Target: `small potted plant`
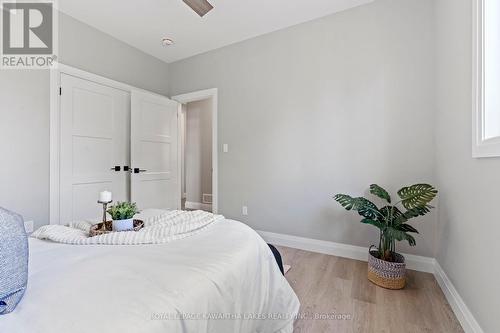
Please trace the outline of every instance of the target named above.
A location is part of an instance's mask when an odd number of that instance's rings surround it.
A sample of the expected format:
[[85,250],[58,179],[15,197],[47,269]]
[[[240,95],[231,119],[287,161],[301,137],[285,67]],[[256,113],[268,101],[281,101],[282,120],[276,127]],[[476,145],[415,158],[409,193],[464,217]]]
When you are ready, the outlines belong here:
[[136,203],[122,202],[118,202],[106,211],[111,215],[112,219],[112,227],[113,231],[126,231],[133,230],[134,226],[133,216],[139,212],[137,208]]
[[407,240],[410,246],[416,246],[416,240],[410,233],[419,233],[416,229],[407,223],[410,219],[427,214],[433,207],[428,204],[437,196],[437,191],[432,185],[424,184],[416,184],[408,187],[404,187],[397,192],[400,200],[392,205],[389,192],[374,183],[370,188],[370,193],[387,202],[385,206],[379,209],[374,203],[363,197],[354,198],[348,195],[342,194],[335,195],[334,199],[338,202],[347,210],[353,210],[363,217],[361,223],[373,225],[378,228],[380,232],[379,244],[377,249],[371,249],[376,246],[369,247],[368,279],[379,286],[390,289],[400,289],[404,288],[406,281],[405,261],[404,257],[396,252],[396,241]]

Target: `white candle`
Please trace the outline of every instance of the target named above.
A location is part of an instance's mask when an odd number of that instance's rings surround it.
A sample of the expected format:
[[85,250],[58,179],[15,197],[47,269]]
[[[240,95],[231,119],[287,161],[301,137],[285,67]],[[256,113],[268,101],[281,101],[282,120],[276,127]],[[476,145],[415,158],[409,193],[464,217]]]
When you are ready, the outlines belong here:
[[112,193],[108,191],[102,191],[104,192],[100,192],[99,197],[99,201],[102,202],[111,202],[112,200]]

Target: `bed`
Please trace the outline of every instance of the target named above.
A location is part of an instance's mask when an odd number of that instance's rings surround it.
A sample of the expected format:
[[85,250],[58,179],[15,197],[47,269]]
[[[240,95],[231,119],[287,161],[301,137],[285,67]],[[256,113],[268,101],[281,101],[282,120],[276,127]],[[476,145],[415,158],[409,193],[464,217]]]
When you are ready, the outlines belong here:
[[284,333],[293,331],[293,322],[300,305],[297,297],[277,266],[274,256],[262,238],[248,226],[233,220],[221,219],[206,229],[189,237],[162,244],[142,245],[70,245],[29,238],[30,258],[28,287],[23,299],[14,312],[0,317],[0,332],[44,333],[115,332],[126,333],[205,332],[224,333],[243,332]]

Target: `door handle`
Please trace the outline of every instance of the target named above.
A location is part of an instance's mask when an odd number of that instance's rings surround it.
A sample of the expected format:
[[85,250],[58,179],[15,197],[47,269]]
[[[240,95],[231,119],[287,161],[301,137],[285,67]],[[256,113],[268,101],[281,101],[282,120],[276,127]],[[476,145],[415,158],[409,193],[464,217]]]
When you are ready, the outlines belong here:
[[133,173],[138,174],[138,173],[147,172],[147,170],[138,168],[134,168],[133,171]]
[[121,170],[121,167],[119,166],[115,166],[109,169],[112,171],[113,171],[117,172]]

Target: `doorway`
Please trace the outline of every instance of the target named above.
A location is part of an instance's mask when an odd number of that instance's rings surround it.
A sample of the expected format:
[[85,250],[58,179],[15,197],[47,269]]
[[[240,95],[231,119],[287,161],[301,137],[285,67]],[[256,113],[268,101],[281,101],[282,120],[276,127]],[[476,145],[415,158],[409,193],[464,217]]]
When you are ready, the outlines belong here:
[[184,210],[202,210],[217,213],[217,205],[217,89],[210,89],[171,97],[181,104],[179,127],[179,141],[181,180],[180,190],[182,199],[180,207]]
[[97,204],[98,194],[105,189],[112,192],[114,201],[136,201],[140,209],[154,208],[171,210],[180,208],[181,199],[180,192],[178,121],[179,103],[160,95],[136,88],[64,65],[60,64],[58,69],[51,71],[50,168],[50,224],[64,224],[76,221],[98,218],[102,215],[102,207]]

